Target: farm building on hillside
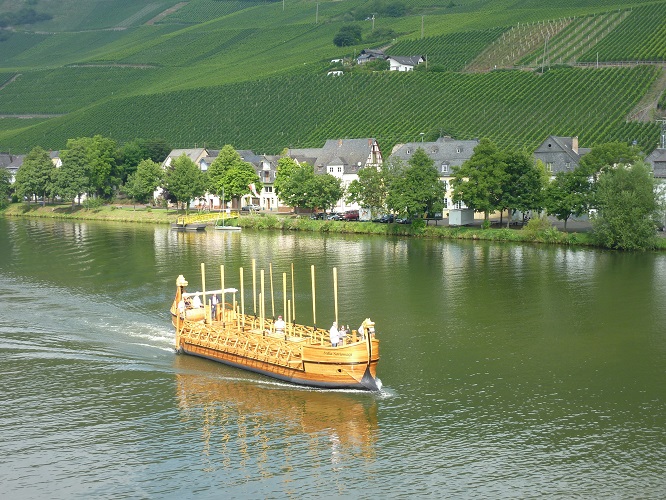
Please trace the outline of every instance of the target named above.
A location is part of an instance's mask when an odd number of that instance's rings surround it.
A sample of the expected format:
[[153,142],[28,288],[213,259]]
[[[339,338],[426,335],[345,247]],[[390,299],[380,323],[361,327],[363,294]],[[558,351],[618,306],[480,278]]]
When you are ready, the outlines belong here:
[[433,160],[435,168],[438,170],[440,180],[444,183],[446,191],[446,197],[444,201],[445,210],[466,208],[464,204],[460,202],[453,204],[452,197],[451,181],[453,177],[453,167],[461,166],[465,161],[471,158],[475,148],[479,143],[478,139],[468,140],[459,140],[448,136],[439,138],[433,142],[414,142],[403,144],[398,144],[392,149],[391,158],[398,158],[406,162],[410,159],[415,151],[420,148],[424,150],[429,157]]
[[385,60],[386,56],[382,50],[362,49],[357,59],[357,64],[364,64],[364,63],[376,60]]
[[390,71],[411,71],[419,64],[425,61],[424,57],[420,55],[416,55],[414,56],[387,56],[390,66]]
[[578,166],[582,156],[591,150],[588,148],[579,148],[578,143],[578,137],[562,137],[550,135],[544,141],[534,152],[534,158],[543,162],[549,175],[554,176],[557,172],[572,170]]

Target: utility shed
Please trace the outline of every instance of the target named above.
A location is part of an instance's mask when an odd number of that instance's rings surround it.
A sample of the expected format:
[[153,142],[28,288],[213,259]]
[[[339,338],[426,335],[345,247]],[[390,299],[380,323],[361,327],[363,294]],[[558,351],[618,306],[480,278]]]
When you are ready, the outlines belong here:
[[449,226],[463,226],[472,224],[474,220],[474,209],[450,209],[449,212]]

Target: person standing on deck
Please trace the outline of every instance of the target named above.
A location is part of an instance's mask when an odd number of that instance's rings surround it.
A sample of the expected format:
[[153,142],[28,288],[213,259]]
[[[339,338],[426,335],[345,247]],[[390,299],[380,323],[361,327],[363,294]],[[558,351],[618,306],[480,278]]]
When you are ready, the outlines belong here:
[[274,324],[275,329],[275,333],[279,335],[284,335],[285,331],[286,324],[281,315],[280,314]]
[[218,302],[218,298],[216,294],[211,295],[211,312],[212,320],[215,320],[217,316],[216,315],[217,308]]
[[337,322],[333,322],[333,323],[330,329],[330,339],[332,346],[333,347],[337,347],[339,340],[339,333],[337,327]]

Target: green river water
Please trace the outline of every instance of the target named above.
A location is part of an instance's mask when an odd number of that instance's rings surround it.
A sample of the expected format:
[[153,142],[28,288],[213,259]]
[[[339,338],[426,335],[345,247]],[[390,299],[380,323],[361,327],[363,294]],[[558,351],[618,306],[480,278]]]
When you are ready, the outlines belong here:
[[[578,248],[281,232],[223,232],[183,233],[152,225],[69,222],[0,218],[0,369],[3,391],[0,400],[0,497],[5,498],[328,498],[332,497],[559,498],[664,498],[666,491],[666,255],[657,253],[628,254]],[[174,353],[169,311],[178,274],[186,275],[190,290],[200,289],[199,263],[208,265],[207,289],[219,286],[219,264],[225,264],[227,286],[239,286],[238,267],[245,267],[246,307],[251,306],[251,260],[267,272],[273,265],[276,309],[282,309],[281,276],[295,264],[297,320],[312,322],[310,265],[317,266],[317,326],[329,327],[334,315],[332,269],[338,269],[340,321],[355,328],[367,316],[376,322],[381,356],[377,371],[383,387],[379,393],[313,390],[294,386],[198,358]]]

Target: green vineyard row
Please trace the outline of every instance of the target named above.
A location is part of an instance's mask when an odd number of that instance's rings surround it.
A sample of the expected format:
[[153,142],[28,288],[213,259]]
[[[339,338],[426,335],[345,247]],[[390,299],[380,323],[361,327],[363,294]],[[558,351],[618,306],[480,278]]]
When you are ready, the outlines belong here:
[[238,148],[248,148],[260,153],[276,153],[287,147],[320,147],[327,138],[376,137],[386,152],[396,143],[418,140],[422,132],[428,140],[447,134],[460,138],[488,137],[505,146],[533,148],[549,135],[577,135],[584,146],[612,140],[636,141],[647,152],[657,145],[659,130],[656,124],[627,123],[624,119],[658,75],[659,69],[652,66],[618,69],[556,69],[542,74],[520,71],[505,71],[480,74],[441,73],[384,74],[355,74],[333,77],[307,75],[283,77],[201,89],[114,99],[88,110],[49,120],[17,133],[0,131],[0,142],[16,150],[28,150],[36,145],[52,149],[62,148],[68,138],[99,133],[123,142],[139,137],[157,137],[165,139],[175,147],[220,146],[229,143]]

